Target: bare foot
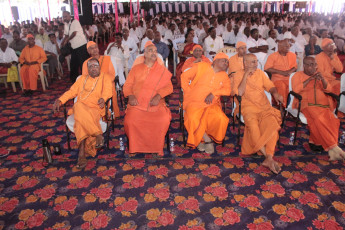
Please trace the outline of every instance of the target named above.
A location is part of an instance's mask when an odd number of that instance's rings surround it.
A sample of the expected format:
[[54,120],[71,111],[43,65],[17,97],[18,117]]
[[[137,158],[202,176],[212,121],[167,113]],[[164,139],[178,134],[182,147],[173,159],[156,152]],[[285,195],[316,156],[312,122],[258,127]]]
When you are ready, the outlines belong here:
[[95,148],[97,149],[103,147],[104,145],[104,139],[102,135],[98,135],[97,137],[96,135],[96,144]]
[[262,164],[264,166],[269,168],[273,173],[278,174],[281,170],[281,169],[277,162],[272,159],[274,158],[270,157],[267,157]]
[[329,158],[330,156],[329,161],[344,160],[345,160],[345,152],[341,150],[337,145],[336,147],[328,151],[329,156]]

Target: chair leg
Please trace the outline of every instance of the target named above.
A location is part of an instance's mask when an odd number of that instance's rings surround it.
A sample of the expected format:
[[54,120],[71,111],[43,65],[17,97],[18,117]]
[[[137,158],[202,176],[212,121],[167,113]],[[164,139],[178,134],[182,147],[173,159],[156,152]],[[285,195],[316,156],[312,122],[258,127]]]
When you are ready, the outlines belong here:
[[241,144],[240,143],[240,136],[241,122],[239,117],[238,120],[238,128],[237,141],[237,145]]
[[44,92],[46,90],[45,83],[45,81],[43,73],[38,74],[40,75],[40,78],[43,90]]
[[185,129],[184,122],[184,118],[182,115],[182,134],[184,147],[186,148],[186,142]]
[[14,93],[15,91],[16,93],[16,89],[15,82],[11,82],[12,88]]
[[111,131],[110,126],[107,121],[107,141],[106,146],[107,144],[107,150],[111,149],[110,148],[109,144],[110,136],[110,129]]
[[295,129],[294,140],[293,144],[294,142],[294,146],[295,145],[297,137],[297,133],[299,122],[299,121],[297,118]]
[[169,136],[170,132],[169,133],[170,126],[166,134],[166,136],[167,150],[169,154],[171,154],[170,147],[170,137],[169,139],[170,134]]
[[70,135],[67,125],[66,126],[67,138],[68,150],[71,151],[70,140]]

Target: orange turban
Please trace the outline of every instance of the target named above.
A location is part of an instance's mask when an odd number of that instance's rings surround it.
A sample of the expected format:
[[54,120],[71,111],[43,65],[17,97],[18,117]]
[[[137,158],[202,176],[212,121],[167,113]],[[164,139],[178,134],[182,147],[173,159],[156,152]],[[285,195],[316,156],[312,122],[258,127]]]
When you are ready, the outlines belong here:
[[324,38],[322,41],[321,46],[322,48],[326,46],[331,43],[333,43],[333,40],[328,38]]
[[87,49],[92,46],[95,45],[97,45],[95,42],[91,41],[90,40],[87,44]]
[[219,53],[214,57],[213,61],[214,61],[218,59],[227,59],[228,61],[229,58],[225,53],[221,52]]
[[28,39],[29,38],[33,38],[35,37],[31,34],[27,34],[26,38]]
[[246,43],[241,41],[239,41],[238,43],[237,41],[236,48],[239,48],[243,46],[246,46]]
[[194,50],[198,48],[202,50],[204,49],[199,45],[194,45],[192,51],[193,53],[194,51]]
[[152,46],[153,45],[153,46],[155,45],[151,42],[153,41],[151,41],[150,40],[146,42],[144,48],[145,50],[148,46]]

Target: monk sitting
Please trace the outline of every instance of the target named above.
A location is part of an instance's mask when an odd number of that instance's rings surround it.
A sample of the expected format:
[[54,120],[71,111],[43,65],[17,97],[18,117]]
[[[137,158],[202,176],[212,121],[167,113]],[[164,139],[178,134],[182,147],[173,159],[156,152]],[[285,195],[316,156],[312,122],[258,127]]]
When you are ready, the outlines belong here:
[[212,65],[205,62],[201,62],[182,74],[181,84],[184,94],[184,102],[183,104],[185,112],[184,116],[185,120],[184,124],[188,132],[188,136],[187,145],[192,148],[197,147],[199,151],[204,151],[210,154],[214,153],[214,146],[212,140],[217,143],[221,143],[225,136],[229,120],[222,110],[220,100],[221,95],[230,95],[230,80],[226,72],[228,68],[228,56],[223,53],[219,53],[214,57]]
[[277,89],[279,94],[283,96],[284,103],[282,104],[286,105],[287,101],[287,97],[289,92],[289,78],[291,74],[297,70],[297,61],[296,54],[289,51],[290,47],[288,40],[283,40],[278,43],[278,51],[273,53],[269,55],[265,65],[265,71],[272,74],[272,78],[271,79]]
[[[329,95],[324,94],[332,91],[332,87],[325,78],[322,73],[318,71],[317,65],[315,59],[312,57],[306,57],[304,60],[304,71],[297,72],[292,78],[292,90],[302,96],[301,107],[301,111],[307,119],[308,126],[310,133],[309,141],[311,145],[321,146],[326,151],[328,151],[331,161],[345,159],[345,152],[338,147],[338,137],[340,122],[338,118],[336,118],[330,107],[332,101]],[[295,100],[293,105],[294,109],[298,107],[298,100]]]
[[173,92],[173,86],[171,82],[171,74],[166,67],[157,61],[157,48],[151,41],[147,41],[144,47],[144,63],[133,66],[123,87],[124,96],[128,98],[128,104],[124,121],[125,131],[129,139],[129,153],[157,153],[163,156],[164,138],[168,130],[171,118],[171,114],[169,109],[166,106],[164,98],[165,97]]
[[106,56],[100,55],[99,51],[98,46],[95,42],[91,41],[90,40],[87,44],[87,50],[89,54],[91,57],[84,62],[82,68],[82,74],[84,75],[88,75],[88,68],[87,64],[88,62],[91,58],[95,58],[99,61],[101,70],[102,73],[106,73],[108,75],[107,76],[111,77],[110,80],[112,83],[112,95],[113,109],[115,116],[116,117],[120,117],[120,113],[117,101],[117,95],[115,87],[115,70],[113,64],[112,64],[110,56]]
[[231,94],[233,97],[233,89],[234,83],[233,85],[234,78],[233,80],[234,73],[244,69],[243,64],[243,57],[247,52],[247,47],[245,42],[240,41],[236,43],[236,48],[237,52],[234,56],[230,57],[229,62],[229,68],[228,73],[230,74],[231,84],[232,89],[231,90]]
[[184,72],[189,69],[193,67],[196,63],[205,62],[211,64],[211,62],[208,58],[203,55],[203,48],[199,45],[194,45],[192,50],[192,54],[193,56],[187,59],[184,63],[182,67],[182,72]]
[[334,40],[328,39],[330,38],[326,38],[322,40],[321,49],[322,47],[323,52],[322,52],[316,56],[316,59],[318,70],[331,86],[331,92],[337,95],[341,94],[340,93],[340,81],[336,79],[334,75],[334,71],[338,72],[342,72],[343,68],[343,65],[340,60],[336,53],[336,47],[333,41]]
[[44,50],[40,47],[36,45],[35,44],[35,39],[33,35],[28,33],[27,38],[28,44],[23,50],[19,58],[19,62],[23,65],[22,66],[20,70],[20,76],[22,80],[23,84],[24,94],[25,96],[29,96],[33,94],[34,93],[32,92],[37,90],[37,84],[38,74],[41,68],[41,63],[44,63],[47,59],[47,57]]
[[79,168],[83,168],[87,165],[86,153],[95,156],[96,154],[96,149],[101,148],[104,144],[103,132],[101,131],[100,120],[105,114],[105,101],[109,99],[112,95],[112,86],[111,77],[107,74],[101,72],[100,64],[97,58],[92,58],[87,62],[88,74],[86,75],[81,75],[68,91],[63,94],[60,98],[56,100],[53,106],[54,113],[55,112],[59,111],[59,107],[71,99],[77,97],[77,101],[69,112],[69,115],[73,113],[75,122],[74,127],[74,131],[77,141],[77,145],[79,149],[79,153],[77,167]]
[[272,107],[266,96],[265,91],[271,92],[276,101],[283,103],[283,98],[277,91],[272,81],[270,81],[264,72],[257,68],[258,64],[257,57],[253,54],[248,54],[244,56],[244,69],[237,72],[234,77],[234,93],[242,97],[242,113],[245,125],[244,135],[242,145],[242,154],[247,155],[259,152],[265,156],[265,159],[262,165],[268,167],[273,173],[279,173],[281,169],[278,164],[273,158],[275,150],[276,143],[279,137],[277,132],[280,130],[281,118],[280,111]]

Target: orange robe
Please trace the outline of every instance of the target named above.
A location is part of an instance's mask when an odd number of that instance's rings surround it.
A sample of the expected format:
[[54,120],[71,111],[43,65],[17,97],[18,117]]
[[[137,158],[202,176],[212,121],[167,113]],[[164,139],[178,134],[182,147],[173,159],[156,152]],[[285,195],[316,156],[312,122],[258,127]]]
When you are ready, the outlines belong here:
[[338,72],[342,72],[343,68],[343,65],[337,55],[334,55],[334,58],[331,60],[329,56],[323,52],[319,53],[321,54],[316,55],[316,60],[318,68],[318,70],[328,82],[331,86],[332,88],[331,92],[337,95],[341,94],[340,93],[340,81],[336,79],[336,78],[333,73],[334,71]]
[[81,75],[75,83],[71,86],[72,87],[59,98],[63,105],[69,100],[73,98],[77,97],[77,102],[73,106],[73,108],[69,111],[69,115],[74,113],[74,118],[75,122],[74,127],[74,131],[77,141],[78,147],[85,138],[86,144],[85,152],[93,156],[97,155],[96,154],[95,146],[96,140],[96,136],[102,134],[100,123],[100,119],[105,115],[105,108],[101,109],[98,104],[98,99],[103,98],[105,102],[108,99],[112,96],[111,81],[111,76],[102,72],[99,77],[93,78],[85,75]]
[[[187,59],[184,63],[182,67],[182,73],[191,68],[195,65],[193,64],[198,64],[193,62],[197,59],[195,57],[191,57]],[[202,62],[205,62],[209,64],[213,64],[212,63],[208,58],[203,55],[202,54],[201,60],[202,58]]]
[[[111,60],[110,56],[100,56],[100,57],[98,60],[100,64],[101,68],[101,72],[106,73],[110,78],[111,83],[112,81],[112,95],[113,109],[115,116],[116,117],[120,117],[120,111],[118,106],[117,95],[115,87],[115,81],[114,83],[115,77],[115,70],[111,61]],[[91,57],[85,61],[84,62],[82,68],[82,74],[84,75],[88,75],[88,72],[87,63],[91,58]]]
[[[168,69],[156,61],[154,65],[150,68],[144,63],[133,66],[123,87],[124,96],[127,97],[134,94],[138,101],[138,106],[132,106],[128,104],[124,121],[124,125],[125,131],[129,139],[129,153],[157,153],[161,155],[163,154],[164,138],[169,128],[171,117],[171,112],[166,106],[164,97],[165,97],[173,92],[173,86],[171,82],[171,74]],[[150,106],[150,100],[157,94],[161,95],[161,100],[157,106]]]
[[[188,133],[187,145],[192,148],[197,147],[202,140],[205,133],[217,143],[221,143],[225,136],[229,121],[228,117],[224,113],[221,107],[220,98],[223,94],[229,96],[231,87],[230,84],[230,80],[226,72],[222,71],[222,72],[215,73],[211,65],[202,61],[199,65],[195,65],[189,70],[185,72],[181,75],[181,84],[184,94],[184,100],[183,104],[185,112],[184,115],[184,124]],[[211,93],[215,96],[211,104],[206,104],[203,100]]]
[[[270,91],[274,86],[273,82],[269,80],[265,73],[259,69],[257,69],[252,76],[247,79],[245,92],[242,97],[241,108],[241,113],[243,117],[245,125],[244,136],[241,147],[242,154],[247,155],[258,152],[262,147],[266,147],[266,153],[270,155],[274,155],[276,143],[279,137],[278,131],[280,130],[281,118],[280,111],[272,107],[264,91]],[[244,69],[236,73],[234,77],[234,93],[238,95],[238,88],[244,76]]]
[[[332,86],[328,83],[325,90],[321,81],[314,80],[310,81],[308,85],[303,89],[303,82],[311,76],[306,75],[303,71],[299,71],[292,78],[292,88],[295,92],[300,94],[302,97],[301,107],[301,111],[307,119],[308,125],[310,132],[309,142],[317,145],[321,145],[327,151],[337,146],[340,123],[339,119],[336,118],[331,110],[330,106],[332,103],[332,98],[324,93],[332,91]],[[298,108],[298,100],[294,99],[293,108]]]
[[[144,54],[138,56],[137,57],[134,62],[132,66],[133,67],[136,65],[144,63],[145,59]],[[162,59],[158,57],[157,56],[157,60],[160,65],[164,65],[164,63]]]
[[31,48],[27,45],[23,50],[19,58],[19,62],[22,64],[26,61],[27,62],[34,62],[36,61],[40,64],[30,65],[22,65],[20,70],[20,75],[23,85],[23,89],[26,90],[37,90],[37,84],[38,74],[41,68],[41,63],[43,63],[47,60],[47,56],[42,48],[36,45]]
[[[229,67],[228,72],[229,74],[234,73],[238,72],[239,71],[244,69],[243,58],[244,57],[239,57],[238,54],[234,55],[235,56],[230,57],[229,62]],[[231,82],[231,87],[232,85],[231,92],[231,96],[235,95],[234,94],[233,92],[234,92],[233,88],[234,84],[234,77],[233,79],[234,74],[233,74],[230,76]],[[237,100],[236,101],[237,103]]]
[[[292,52],[288,52],[286,56],[282,56],[279,52],[274,52],[268,56],[264,69],[266,70],[272,68],[278,70],[285,71],[289,70],[294,67],[297,68],[297,60],[296,56],[297,55]],[[272,78],[271,79],[276,87],[279,94],[283,96],[284,102],[285,106],[287,102],[287,98],[289,91],[289,76],[285,76],[278,74],[272,74]]]

